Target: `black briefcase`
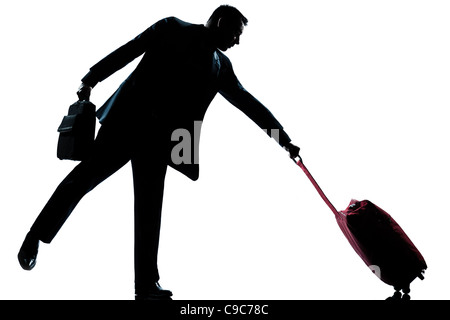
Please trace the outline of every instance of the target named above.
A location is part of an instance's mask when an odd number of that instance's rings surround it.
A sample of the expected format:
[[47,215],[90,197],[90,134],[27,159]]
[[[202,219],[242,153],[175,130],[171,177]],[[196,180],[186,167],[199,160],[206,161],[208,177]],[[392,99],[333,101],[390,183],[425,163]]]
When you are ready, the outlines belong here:
[[57,148],[57,157],[62,160],[64,159],[71,160],[83,160],[89,157],[92,151],[95,137],[96,113],[95,115],[96,108],[94,104],[88,101],[84,100],[82,101],[78,101],[69,107],[68,115],[64,116],[63,120],[58,128],[59,138]]

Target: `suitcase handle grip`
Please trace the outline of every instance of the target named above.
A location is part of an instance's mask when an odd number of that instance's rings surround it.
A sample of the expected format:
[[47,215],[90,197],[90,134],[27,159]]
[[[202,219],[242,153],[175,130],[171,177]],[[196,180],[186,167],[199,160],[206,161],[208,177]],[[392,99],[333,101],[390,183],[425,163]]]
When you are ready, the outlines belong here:
[[292,158],[291,159],[297,164],[298,162],[303,163],[303,161],[301,157],[299,156],[301,155],[298,155]]

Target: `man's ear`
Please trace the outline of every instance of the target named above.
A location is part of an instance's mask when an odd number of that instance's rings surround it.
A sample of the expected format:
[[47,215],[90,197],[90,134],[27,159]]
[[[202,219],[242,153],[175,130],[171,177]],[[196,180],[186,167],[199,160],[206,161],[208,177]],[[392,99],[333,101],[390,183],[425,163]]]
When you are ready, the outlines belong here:
[[220,26],[221,20],[223,18],[219,18],[217,22],[217,28],[221,27]]

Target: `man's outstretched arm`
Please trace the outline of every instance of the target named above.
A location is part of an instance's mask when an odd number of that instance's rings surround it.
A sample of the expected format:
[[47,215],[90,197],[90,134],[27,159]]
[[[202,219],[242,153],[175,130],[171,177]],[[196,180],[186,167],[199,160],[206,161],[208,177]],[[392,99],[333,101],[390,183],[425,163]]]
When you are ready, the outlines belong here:
[[291,140],[287,133],[284,131],[283,127],[268,109],[244,88],[234,74],[231,63],[226,57],[226,62],[222,74],[221,83],[221,87],[219,91],[221,95],[255,122],[261,129],[265,130],[267,134],[275,139],[282,147],[288,151],[291,158],[299,156],[300,148],[290,142]]

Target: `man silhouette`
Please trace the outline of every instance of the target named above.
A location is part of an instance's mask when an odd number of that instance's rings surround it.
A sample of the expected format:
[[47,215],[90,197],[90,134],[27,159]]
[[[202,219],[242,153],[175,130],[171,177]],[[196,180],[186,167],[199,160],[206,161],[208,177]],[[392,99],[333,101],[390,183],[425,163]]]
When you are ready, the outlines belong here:
[[[93,66],[83,79],[77,94],[81,100],[89,100],[92,88],[142,54],[142,58],[138,66],[97,112],[101,127],[96,138],[94,150],[91,156],[77,165],[57,188],[30,229],[18,254],[19,263],[26,270],[31,270],[35,265],[40,241],[50,243],[82,197],[128,162],[132,163],[135,204],[135,289],[136,299],[170,299],[171,292],[160,287],[157,260],[164,182],[168,164],[193,180],[198,179],[199,172],[198,159],[199,126],[210,103],[218,92],[250,118],[270,135],[295,158],[300,150],[295,146],[271,112],[243,88],[235,75],[230,61],[222,52],[239,44],[241,34],[248,21],[236,8],[229,6],[219,6],[213,13],[206,25],[197,25],[184,22],[174,17],[165,18],[157,22],[135,38],[110,54]],[[184,148],[182,157],[173,150],[178,141],[174,133],[178,130],[189,133],[191,137],[189,146],[193,152]]]

